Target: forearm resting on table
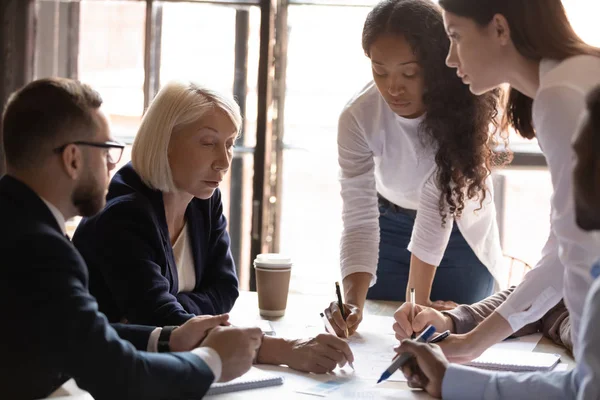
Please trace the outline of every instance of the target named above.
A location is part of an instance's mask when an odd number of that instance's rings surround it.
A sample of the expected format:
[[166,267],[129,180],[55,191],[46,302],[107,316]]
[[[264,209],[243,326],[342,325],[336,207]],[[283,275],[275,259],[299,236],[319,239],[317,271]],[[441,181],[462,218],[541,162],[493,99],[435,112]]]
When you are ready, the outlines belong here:
[[289,355],[292,350],[292,343],[286,339],[267,336],[265,335],[257,354],[256,363],[261,364],[266,364],[277,365],[286,364],[289,359]]
[[347,276],[343,279],[344,297],[345,295],[344,301],[348,304],[353,304],[362,310],[363,309],[367,294],[372,278],[372,274],[363,272],[357,272]]
[[504,319],[498,312],[494,312],[466,335],[470,336],[469,340],[475,346],[480,349],[485,349],[501,341],[510,336],[514,331],[506,319]]
[[[429,304],[430,297],[433,280],[436,272],[436,267],[421,260],[413,254],[411,257],[410,267],[408,283],[406,290],[406,301],[410,301],[410,289],[415,288],[415,300],[417,304],[425,305]],[[443,301],[448,299],[439,299]]]

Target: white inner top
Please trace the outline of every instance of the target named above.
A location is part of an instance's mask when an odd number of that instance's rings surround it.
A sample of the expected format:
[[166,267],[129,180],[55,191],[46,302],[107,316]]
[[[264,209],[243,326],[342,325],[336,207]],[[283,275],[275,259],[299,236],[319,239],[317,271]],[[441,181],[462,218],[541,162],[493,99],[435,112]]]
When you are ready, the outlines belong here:
[[173,246],[174,257],[177,269],[178,279],[178,293],[183,292],[192,292],[195,286],[196,280],[193,255],[187,227],[187,220],[183,228]]

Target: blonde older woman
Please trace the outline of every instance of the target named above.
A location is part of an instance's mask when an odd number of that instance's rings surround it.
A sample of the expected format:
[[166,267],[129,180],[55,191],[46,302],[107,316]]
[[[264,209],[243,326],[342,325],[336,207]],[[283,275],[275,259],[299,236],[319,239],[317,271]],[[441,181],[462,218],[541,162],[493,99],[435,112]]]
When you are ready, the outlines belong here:
[[[238,105],[231,98],[193,83],[170,82],[161,89],[144,116],[132,148],[132,162],[121,168],[114,176],[109,187],[106,208],[94,217],[83,220],[76,231],[73,241],[87,262],[90,272],[90,291],[97,299],[100,309],[113,322],[126,320],[132,323],[165,326],[181,325],[196,315],[217,315],[229,312],[238,296],[238,283],[230,250],[230,241],[218,186],[228,171],[232,157],[234,143],[242,121]],[[258,362],[288,365],[293,368],[314,372],[327,372],[353,358],[347,343],[331,335],[321,335],[314,339],[292,340],[266,337],[258,354]],[[213,319],[215,324],[227,322],[225,315]],[[169,340],[159,337],[159,344]],[[166,336],[173,328],[163,330]]]

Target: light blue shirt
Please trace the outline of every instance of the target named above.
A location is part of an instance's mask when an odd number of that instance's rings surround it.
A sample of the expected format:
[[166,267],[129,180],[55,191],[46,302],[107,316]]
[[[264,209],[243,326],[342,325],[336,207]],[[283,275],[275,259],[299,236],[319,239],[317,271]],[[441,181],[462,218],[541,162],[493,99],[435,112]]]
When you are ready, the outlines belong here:
[[[526,400],[535,398],[549,400],[555,399],[560,400],[572,399],[583,400],[600,400],[600,279],[596,279],[588,293],[584,308],[579,339],[579,344],[576,356],[577,365],[573,370],[569,371],[522,373],[494,372],[453,364],[448,367],[442,383],[442,398],[452,400],[491,400],[502,399],[517,400],[521,399]],[[597,277],[600,270],[600,261],[592,269],[592,274]]]

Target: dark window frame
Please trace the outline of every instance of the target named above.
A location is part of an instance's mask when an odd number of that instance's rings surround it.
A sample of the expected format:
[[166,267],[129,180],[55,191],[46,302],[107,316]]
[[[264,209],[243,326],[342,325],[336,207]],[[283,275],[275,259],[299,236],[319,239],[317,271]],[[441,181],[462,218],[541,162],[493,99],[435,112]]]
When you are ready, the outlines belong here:
[[[162,17],[162,3],[179,2],[227,5],[236,8],[236,27],[234,93],[239,102],[244,116],[247,89],[248,29],[248,6],[260,6],[261,17],[257,96],[258,105],[255,147],[237,146],[232,164],[230,214],[230,230],[233,244],[232,250],[238,269],[243,268],[250,272],[250,289],[255,290],[255,279],[252,265],[242,265],[242,221],[243,177],[242,156],[252,154],[254,161],[254,170],[252,204],[252,225],[250,239],[250,261],[260,252],[275,252],[279,251],[282,176],[284,141],[284,127],[285,85],[287,61],[287,6],[292,5],[309,5],[357,7],[372,7],[377,0],[163,0],[126,0],[146,3],[146,12],[144,58],[144,110],[155,95],[160,85],[160,64]],[[3,40],[0,44],[0,54],[4,55],[0,63],[0,106],[4,105],[8,95],[32,79],[34,75],[35,29],[35,0],[8,0],[1,10]],[[79,44],[79,1],[68,2],[66,54],[65,67],[69,77],[77,78],[77,56]],[[545,158],[534,143],[513,145],[514,159],[509,167],[546,168]],[[3,154],[0,147],[0,176],[4,170]],[[26,49],[20,54],[14,49]],[[131,143],[131,138],[125,142]]]

